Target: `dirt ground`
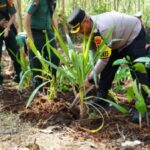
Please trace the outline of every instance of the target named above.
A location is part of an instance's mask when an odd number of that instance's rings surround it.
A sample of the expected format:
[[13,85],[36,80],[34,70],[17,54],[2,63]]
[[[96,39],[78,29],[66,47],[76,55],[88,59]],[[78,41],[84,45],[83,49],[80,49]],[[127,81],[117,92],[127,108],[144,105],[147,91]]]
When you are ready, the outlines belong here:
[[[62,100],[48,101],[43,98],[39,97],[36,98],[31,107],[27,109],[25,107],[26,99],[21,98],[17,91],[17,87],[14,83],[10,83],[10,80],[5,80],[4,90],[0,97],[0,150],[109,150],[113,150],[127,149],[121,146],[125,141],[133,141],[138,140],[142,142],[137,146],[131,149],[141,149],[146,150],[150,149],[150,128],[143,122],[143,127],[140,131],[138,125],[134,124],[129,121],[129,117],[119,113],[112,110],[108,111],[109,115],[109,118],[106,118],[104,126],[102,130],[95,134],[91,134],[80,130],[78,127],[79,123],[74,117],[67,109],[64,105],[63,98]],[[89,123],[86,127],[92,127]],[[92,122],[93,123],[98,124],[97,121]]]
[[100,132],[94,134],[85,132],[80,129],[80,125],[84,125],[84,127],[90,128],[94,128],[98,126],[102,119],[88,120],[81,120],[74,115],[65,105],[65,101],[69,99],[73,99],[72,94],[67,94],[59,95],[58,98],[53,101],[49,101],[42,97],[36,97],[31,105],[27,110],[26,105],[27,99],[20,96],[17,90],[17,85],[10,80],[9,76],[5,76],[3,92],[0,93],[0,150],[125,150],[129,149],[142,150],[150,150],[150,128],[145,121],[143,124],[143,128],[139,130],[139,126],[130,122],[130,116],[124,115],[113,109],[107,111],[109,117],[105,116],[105,122],[104,126]]

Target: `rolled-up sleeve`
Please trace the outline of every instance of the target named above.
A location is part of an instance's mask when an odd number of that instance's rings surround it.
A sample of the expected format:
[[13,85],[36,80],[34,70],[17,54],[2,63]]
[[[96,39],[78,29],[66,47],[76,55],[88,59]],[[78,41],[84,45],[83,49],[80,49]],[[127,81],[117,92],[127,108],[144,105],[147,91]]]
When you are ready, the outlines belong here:
[[[94,70],[98,76],[102,71],[103,71],[107,64],[109,60],[109,58],[105,59],[98,59],[98,60],[94,67]],[[94,73],[92,70],[90,74],[89,73],[89,78],[92,79],[94,74]]]

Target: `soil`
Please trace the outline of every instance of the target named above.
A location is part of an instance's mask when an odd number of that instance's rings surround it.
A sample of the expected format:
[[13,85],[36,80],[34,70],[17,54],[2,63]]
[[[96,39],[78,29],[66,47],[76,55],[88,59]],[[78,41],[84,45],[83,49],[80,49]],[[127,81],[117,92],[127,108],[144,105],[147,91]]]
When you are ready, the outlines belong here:
[[[150,128],[144,120],[142,124],[142,129],[140,129],[138,124],[135,124],[130,121],[130,115],[125,115],[112,108],[108,110],[107,109],[108,117],[104,111],[102,111],[103,116],[104,114],[105,122],[104,127],[98,132],[93,134],[83,131],[80,127],[82,126],[89,129],[94,129],[98,127],[101,122],[101,118],[93,119],[81,119],[76,115],[69,110],[65,102],[69,103],[74,97],[72,93],[64,93],[58,94],[58,98],[49,101],[46,97],[36,96],[31,106],[26,108],[28,97],[23,97],[19,94],[17,89],[18,85],[11,81],[10,77],[5,75],[4,86],[3,92],[0,93],[0,150],[123,150],[127,149],[144,150],[150,150]],[[127,141],[133,143],[140,142],[135,146],[123,146]]]

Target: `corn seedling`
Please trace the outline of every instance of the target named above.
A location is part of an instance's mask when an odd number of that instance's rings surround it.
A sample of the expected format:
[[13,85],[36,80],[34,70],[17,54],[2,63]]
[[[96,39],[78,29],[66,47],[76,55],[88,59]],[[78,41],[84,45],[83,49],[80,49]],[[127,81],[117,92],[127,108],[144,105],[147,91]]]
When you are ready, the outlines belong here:
[[[55,83],[55,78],[53,77],[51,69],[49,64],[50,62],[52,66],[55,66],[55,68],[58,67],[52,64],[50,58],[51,58],[50,55],[49,43],[48,39],[47,34],[45,34],[46,42],[46,43],[43,47],[41,51],[42,51],[42,54],[45,46],[46,46],[48,50],[48,56],[49,60],[45,60],[45,59],[41,53],[37,50],[32,40],[30,38],[29,40],[30,46],[32,51],[38,59],[40,62],[42,66],[42,69],[33,68],[31,71],[34,71],[39,72],[43,75],[39,75],[35,77],[37,78],[41,78],[43,81],[44,82],[40,85],[33,91],[28,100],[27,107],[30,105],[34,97],[39,90],[41,88],[43,87],[43,91],[44,90],[46,90],[48,95],[47,95],[49,99],[52,99],[57,96],[56,95],[57,90],[55,89],[57,89],[55,84],[56,82]],[[48,84],[50,84],[50,87],[47,87],[47,90],[44,86]],[[26,72],[25,74],[27,74]]]
[[[93,35],[91,34],[87,41],[86,37],[83,38],[82,46],[82,50],[79,52],[75,50],[71,40],[69,36],[67,35],[66,34],[68,45],[65,44],[62,38],[56,30],[54,28],[56,36],[62,48],[63,52],[64,55],[62,57],[62,54],[53,47],[50,45],[49,44],[50,47],[60,60],[62,64],[61,66],[57,67],[57,68],[60,73],[61,71],[62,76],[68,80],[70,84],[71,85],[75,85],[77,89],[78,89],[76,93],[79,93],[79,97],[80,105],[79,103],[80,109],[80,116],[81,118],[85,116],[86,110],[85,103],[84,103],[86,94],[85,96],[86,91],[84,86],[84,82],[87,76],[92,69],[94,73],[94,80],[96,84],[97,82],[96,74],[94,69],[94,65],[98,58],[100,58],[100,57],[106,48],[106,45],[104,44],[109,36],[111,31],[109,32],[104,40],[104,41],[99,47],[95,53],[94,53],[90,50],[90,46],[92,38]],[[96,132],[101,129],[104,123],[104,119],[102,119],[102,123],[100,127],[97,129],[90,132],[93,132],[91,133]],[[49,63],[52,67],[56,67],[50,62],[46,62]],[[98,111],[101,116],[103,115]],[[114,103],[113,103],[113,105],[118,105]],[[128,111],[123,111],[126,112]]]

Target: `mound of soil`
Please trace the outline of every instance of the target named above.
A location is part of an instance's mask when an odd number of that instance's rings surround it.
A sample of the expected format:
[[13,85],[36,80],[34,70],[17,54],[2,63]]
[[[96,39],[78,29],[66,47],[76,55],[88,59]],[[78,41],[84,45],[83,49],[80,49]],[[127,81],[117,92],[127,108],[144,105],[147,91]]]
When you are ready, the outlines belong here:
[[[112,108],[107,110],[108,117],[103,110],[102,113],[104,115],[105,121],[104,127],[98,132],[94,134],[88,133],[81,130],[80,126],[90,129],[94,129],[98,127],[101,122],[101,118],[93,119],[81,119],[72,113],[72,111],[68,109],[66,102],[68,103],[72,101],[74,97],[72,93],[65,93],[59,94],[58,98],[53,100],[48,100],[43,97],[36,97],[33,101],[30,107],[26,108],[26,103],[28,98],[24,98],[20,96],[17,89],[19,87],[9,79],[5,79],[4,88],[3,92],[0,95],[0,112],[7,114],[8,112],[18,115],[22,122],[31,122],[32,127],[45,128],[50,127],[48,126],[56,125],[62,128],[69,127],[75,132],[68,133],[74,140],[78,140],[85,141],[88,139],[87,138],[94,141],[98,144],[102,142],[102,140],[104,145],[105,143],[104,149],[120,149],[122,142],[128,140],[134,141],[135,140],[140,140],[145,144],[140,147],[147,150],[150,149],[150,128],[145,121],[142,124],[142,129],[140,129],[138,124],[135,124],[130,121],[130,116],[124,115]],[[90,145],[91,149],[99,149],[92,145]],[[78,114],[80,112],[75,112]]]

